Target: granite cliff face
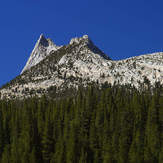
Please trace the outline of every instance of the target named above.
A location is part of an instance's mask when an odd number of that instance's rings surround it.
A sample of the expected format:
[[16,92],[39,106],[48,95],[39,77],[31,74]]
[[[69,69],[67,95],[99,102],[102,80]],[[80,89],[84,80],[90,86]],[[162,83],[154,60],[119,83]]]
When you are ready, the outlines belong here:
[[27,70],[39,63],[41,61],[49,55],[51,51],[55,51],[59,49],[60,48],[61,48],[60,46],[56,46],[51,39],[47,39],[42,35],[44,34],[41,34],[30,56],[30,57],[27,62],[24,68],[21,73],[22,73]]
[[22,73],[8,84],[1,88],[0,93],[2,98],[21,98],[35,96],[35,95],[40,96],[47,93],[51,90],[55,91],[57,93],[64,92],[69,89],[77,89],[81,86],[86,87],[91,84],[94,84],[100,87],[105,83],[112,84],[119,84],[123,85],[130,84],[138,89],[143,82],[147,80],[151,87],[155,85],[156,81],[163,85],[163,52],[158,53],[148,54],[117,61],[113,61],[96,46],[94,44],[87,35],[79,38],[73,38],[68,45],[60,46],[55,45],[50,39],[46,39],[42,34],[37,42],[37,43],[28,60],[26,65],[22,71]]

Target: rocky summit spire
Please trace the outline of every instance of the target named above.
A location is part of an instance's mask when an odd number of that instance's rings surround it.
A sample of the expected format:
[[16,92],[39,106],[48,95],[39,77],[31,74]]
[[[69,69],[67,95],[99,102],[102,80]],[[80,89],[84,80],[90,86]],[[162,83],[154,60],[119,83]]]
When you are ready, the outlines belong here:
[[[49,55],[51,51],[56,51],[62,47],[63,46],[56,46],[50,38],[46,39],[43,34],[41,34],[27,62],[21,73],[21,74],[27,70],[34,66],[44,59]],[[97,54],[105,58],[105,59],[109,59],[109,57],[102,52],[99,48],[95,46],[93,42],[92,42],[88,36],[89,35],[84,35],[81,37],[76,37],[71,39],[69,45],[79,45],[80,47],[82,46],[86,48],[89,48],[92,52]]]
[[41,34],[36,44],[36,46],[43,45],[41,46],[47,47],[48,46],[48,42],[46,38],[45,38],[43,34]]
[[108,60],[110,60],[110,58],[99,49],[93,42],[89,37],[88,35],[82,35],[84,36],[77,38],[79,37],[76,37],[71,39],[69,44],[71,45],[75,44],[79,44],[83,46],[87,46],[87,48],[88,48],[94,53],[99,55]]
[[37,42],[36,43],[34,48],[26,64],[21,73],[22,74],[24,72],[37,64],[49,55],[52,50],[55,51],[59,49],[60,47],[55,45],[52,41],[53,40],[47,39],[45,38],[43,34],[41,34]]
[[69,44],[71,45],[74,44],[80,44],[78,43],[83,42],[87,44],[90,42],[92,42],[88,36],[89,35],[83,35],[83,37],[76,37],[71,39]]

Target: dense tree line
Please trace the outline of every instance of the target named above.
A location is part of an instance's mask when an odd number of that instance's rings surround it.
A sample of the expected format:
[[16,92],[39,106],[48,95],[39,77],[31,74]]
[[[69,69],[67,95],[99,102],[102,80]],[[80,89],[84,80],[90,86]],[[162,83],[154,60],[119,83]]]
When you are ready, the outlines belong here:
[[44,97],[40,98],[33,98],[20,101],[0,101],[0,162],[5,163],[91,163],[163,163],[163,89],[159,84],[155,89],[151,90],[151,89],[140,91],[130,87],[118,86],[109,87],[107,86],[100,90],[93,87],[83,90],[79,90],[75,97],[68,97],[61,99],[55,100]]

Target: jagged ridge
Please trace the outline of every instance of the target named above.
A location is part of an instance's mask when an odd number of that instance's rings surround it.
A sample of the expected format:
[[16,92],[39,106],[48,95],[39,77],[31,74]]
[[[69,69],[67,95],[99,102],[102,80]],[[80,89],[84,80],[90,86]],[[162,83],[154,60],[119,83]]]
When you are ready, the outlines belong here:
[[[18,98],[29,97],[35,95],[40,96],[45,93],[48,93],[49,89],[53,88],[56,92],[60,92],[65,91],[70,88],[78,89],[79,86],[86,86],[93,83],[100,86],[106,82],[112,84],[116,83],[123,84],[129,84],[133,85],[138,88],[140,83],[144,83],[144,79],[148,79],[153,86],[155,82],[163,83],[163,53],[156,53],[148,55],[144,55],[123,60],[119,61],[113,61],[93,44],[93,42],[86,35],[80,38],[75,38],[71,40],[69,44],[61,47],[56,50],[50,50],[47,56],[47,52],[44,58],[36,63],[25,71],[8,85],[0,91],[1,93],[1,98],[5,97],[9,98],[20,97]],[[46,39],[40,39],[43,41],[40,42],[41,46],[49,47],[47,43]]]

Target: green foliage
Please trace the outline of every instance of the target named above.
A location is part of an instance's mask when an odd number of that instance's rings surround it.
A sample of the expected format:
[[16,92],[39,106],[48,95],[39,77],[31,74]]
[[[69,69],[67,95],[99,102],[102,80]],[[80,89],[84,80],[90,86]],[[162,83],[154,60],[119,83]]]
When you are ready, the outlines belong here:
[[80,88],[76,96],[69,96],[55,100],[43,96],[41,99],[33,98],[22,101],[0,101],[0,162],[7,163],[35,163],[39,162],[48,163],[128,163],[163,163],[163,89],[160,84],[153,91],[148,89],[141,93],[135,89],[128,86],[112,86],[106,84],[101,90],[94,87],[90,87],[87,89]]

